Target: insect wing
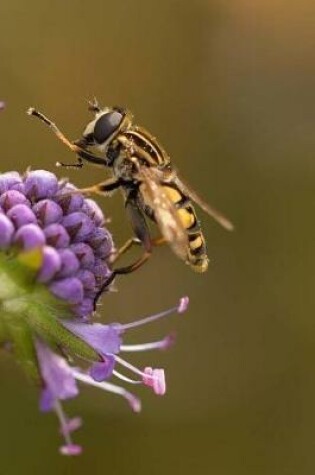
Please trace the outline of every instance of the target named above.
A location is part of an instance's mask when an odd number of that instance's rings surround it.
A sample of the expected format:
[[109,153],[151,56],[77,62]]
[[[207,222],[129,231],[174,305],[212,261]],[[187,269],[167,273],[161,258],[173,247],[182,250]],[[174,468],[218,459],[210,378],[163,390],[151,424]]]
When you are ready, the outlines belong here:
[[174,205],[164,190],[160,183],[159,177],[155,169],[145,168],[140,168],[138,175],[142,183],[140,187],[145,202],[153,209],[155,218],[161,232],[166,241],[168,242],[177,256],[186,261],[187,256],[188,242],[187,234]]
[[188,185],[180,178],[177,173],[173,174],[171,179],[178,187],[182,192],[182,193],[186,195],[198,205],[204,211],[223,227],[228,231],[232,231],[234,228],[234,224],[219,211],[214,208],[207,203]]

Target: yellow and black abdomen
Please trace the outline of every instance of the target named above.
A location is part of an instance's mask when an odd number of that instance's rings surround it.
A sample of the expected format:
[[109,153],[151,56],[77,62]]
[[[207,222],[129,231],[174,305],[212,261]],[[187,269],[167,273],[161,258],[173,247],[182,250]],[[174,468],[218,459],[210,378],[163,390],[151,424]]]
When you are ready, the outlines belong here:
[[162,185],[165,192],[176,208],[180,221],[187,234],[187,263],[191,266],[194,271],[201,273],[207,271],[209,260],[207,256],[207,251],[205,239],[201,229],[201,227],[190,199],[186,196],[174,185],[169,183]]

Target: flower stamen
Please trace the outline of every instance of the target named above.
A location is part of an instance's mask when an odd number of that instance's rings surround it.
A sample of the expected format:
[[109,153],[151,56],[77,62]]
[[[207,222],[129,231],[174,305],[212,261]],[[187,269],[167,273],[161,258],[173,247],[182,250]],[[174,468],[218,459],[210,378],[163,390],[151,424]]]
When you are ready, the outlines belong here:
[[126,399],[129,404],[131,408],[134,412],[141,412],[141,402],[135,395],[124,389],[124,388],[108,382],[98,382],[94,380],[88,375],[83,373],[76,369],[73,369],[73,375],[77,380],[89,385],[91,385],[104,390],[121,396]]
[[127,377],[119,372],[115,370],[114,370],[112,374],[117,377],[117,378],[122,380],[128,383],[133,384],[142,384],[142,381],[140,380],[134,380],[128,377]]
[[[55,400],[54,405],[54,409],[60,423],[61,432],[64,437],[66,444],[62,446],[61,445],[60,450],[61,454],[66,455],[77,455],[81,454],[82,450],[81,446],[77,445],[72,442],[71,433],[74,429],[71,425],[71,421],[68,420],[64,412],[61,404],[59,400]],[[78,424],[75,428],[79,428]]]
[[164,338],[158,341],[141,344],[121,345],[120,350],[122,352],[139,352],[160,349],[162,350],[167,349],[174,343],[175,339],[175,338],[174,334],[169,334],[171,335],[168,335]]
[[156,395],[164,395],[166,391],[166,388],[165,373],[163,369],[153,369],[150,367],[145,367],[144,372],[143,383],[148,386],[151,387]]
[[180,313],[184,313],[187,309],[189,303],[189,299],[186,295],[185,297],[181,298],[177,306],[168,309],[162,312],[152,315],[143,318],[133,322],[125,324],[117,324],[118,330],[124,331],[128,329],[135,328],[160,319],[165,317],[169,315],[174,312]]

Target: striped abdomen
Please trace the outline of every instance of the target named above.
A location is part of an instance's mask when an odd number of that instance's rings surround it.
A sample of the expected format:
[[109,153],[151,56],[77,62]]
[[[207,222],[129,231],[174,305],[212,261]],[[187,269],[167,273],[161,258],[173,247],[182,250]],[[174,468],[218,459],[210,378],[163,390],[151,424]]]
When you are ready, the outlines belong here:
[[181,222],[187,233],[188,242],[187,251],[187,263],[197,272],[203,272],[207,270],[208,266],[208,259],[205,239],[203,234],[193,206],[190,199],[186,196],[174,185],[170,183],[162,185],[163,189],[175,206]]

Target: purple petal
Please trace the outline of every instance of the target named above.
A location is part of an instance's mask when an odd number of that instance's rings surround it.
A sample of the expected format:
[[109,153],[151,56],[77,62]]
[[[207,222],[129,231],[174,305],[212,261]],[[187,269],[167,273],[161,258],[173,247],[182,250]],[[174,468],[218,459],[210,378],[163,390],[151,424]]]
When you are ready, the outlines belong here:
[[[62,209],[65,214],[74,212],[82,209],[84,199],[83,195],[77,193],[77,188],[70,184],[66,184],[57,194],[57,197],[55,198],[56,202],[60,205]],[[76,193],[71,194],[74,190]]]
[[44,233],[46,237],[47,243],[53,247],[60,248],[64,248],[69,246],[70,241],[70,237],[65,229],[61,224],[55,223],[56,224],[51,224],[44,229]]
[[84,290],[88,290],[93,291],[96,289],[96,282],[94,274],[90,271],[86,269],[82,269],[77,272],[76,277],[80,279],[83,285]]
[[34,205],[33,210],[41,225],[46,226],[53,223],[60,221],[63,215],[63,211],[59,205],[53,201],[49,199],[45,199],[40,201]]
[[8,172],[0,175],[0,194],[2,194],[7,191],[13,187],[18,186],[23,186],[22,179],[19,173],[17,172]]
[[29,172],[24,182],[25,190],[26,195],[32,200],[36,200],[44,198],[48,198],[54,196],[58,189],[58,182],[57,178],[53,173],[43,170],[38,170]]
[[44,392],[41,401],[42,405],[42,409],[47,410],[51,405],[51,398],[59,400],[63,400],[74,397],[78,395],[78,390],[76,382],[72,374],[72,370],[64,358],[55,353],[44,343],[40,340],[36,338],[35,343],[41,375],[48,391]]
[[39,282],[46,283],[50,281],[58,273],[61,268],[61,259],[57,251],[53,248],[49,246],[44,246],[43,251],[43,261],[42,266],[37,278]]
[[58,275],[58,277],[69,277],[74,274],[78,271],[80,266],[79,261],[76,256],[71,250],[67,249],[62,249],[58,251],[61,261],[61,269]]
[[98,204],[93,200],[91,199],[85,199],[82,209],[90,218],[94,223],[97,226],[103,226],[104,224],[104,216],[102,211]]
[[91,220],[85,213],[79,212],[75,212],[68,215],[63,219],[62,223],[65,228],[70,236],[71,236],[72,240],[76,242],[85,240],[91,235],[94,230],[94,226]]
[[98,258],[102,259],[106,259],[110,256],[113,251],[113,242],[111,238],[109,238],[107,242],[103,242],[96,248],[95,249],[95,253]]
[[101,244],[109,242],[112,246],[112,241],[108,231],[103,228],[96,228],[92,234],[89,239],[89,244],[95,249],[97,249]]
[[8,247],[11,243],[12,238],[14,233],[14,227],[12,223],[5,215],[1,214],[0,215],[0,249],[4,249]]
[[10,190],[3,193],[0,197],[0,204],[3,209],[6,213],[9,209],[18,204],[24,204],[30,206],[30,202],[29,201],[23,194],[18,191],[14,190]]
[[43,232],[37,225],[33,224],[28,224],[21,227],[16,233],[14,238],[14,242],[22,247],[23,249],[28,250],[38,247],[42,247],[45,243],[45,236]]
[[98,257],[103,259],[108,257],[114,250],[114,246],[112,238],[110,234],[106,229],[102,228],[96,228],[92,235],[89,239],[89,244],[91,245]]
[[53,282],[50,286],[50,289],[55,296],[62,299],[66,300],[72,304],[77,304],[81,302],[83,298],[83,285],[79,279],[72,277],[71,277]]
[[16,228],[19,228],[24,225],[29,224],[35,224],[37,223],[37,219],[34,213],[33,212],[27,205],[23,204],[18,204],[14,206],[7,212],[7,215],[11,220],[14,224]]
[[95,264],[93,268],[93,272],[95,276],[96,280],[98,286],[101,287],[111,274],[111,271],[105,262],[100,259],[95,259]]
[[85,243],[75,243],[70,246],[70,248],[75,254],[80,262],[81,267],[84,268],[88,269],[93,267],[95,262],[95,259],[93,251],[89,245]]
[[40,398],[39,407],[41,412],[46,412],[51,411],[54,407],[55,399],[53,394],[48,387],[47,387],[42,390]]
[[62,323],[67,329],[82,339],[99,353],[105,355],[108,353],[118,353],[120,349],[121,341],[117,328],[110,325],[105,325],[98,323],[93,324],[79,323],[75,323],[71,321],[67,321],[63,320]]
[[97,362],[92,365],[89,371],[90,376],[96,381],[100,382],[105,380],[111,377],[115,366],[115,358],[111,355],[107,355],[104,362]]
[[[87,320],[89,316],[93,314],[94,308],[94,299],[88,298],[83,298],[82,302],[79,304],[72,307],[74,314],[84,320]],[[86,296],[86,291],[85,294]]]

